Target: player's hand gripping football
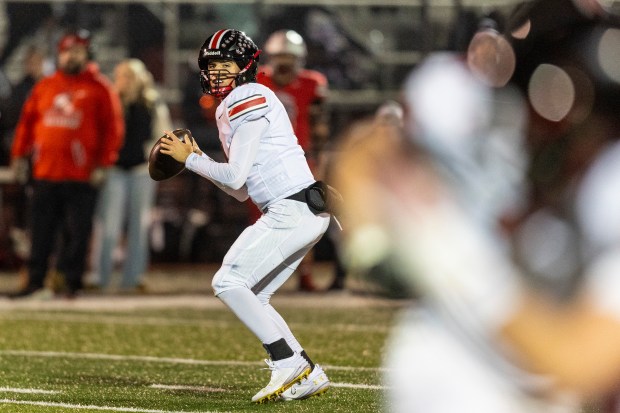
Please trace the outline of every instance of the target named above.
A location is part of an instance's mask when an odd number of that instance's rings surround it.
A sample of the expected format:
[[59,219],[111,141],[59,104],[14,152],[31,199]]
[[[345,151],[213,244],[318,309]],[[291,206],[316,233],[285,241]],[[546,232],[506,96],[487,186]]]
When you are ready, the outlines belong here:
[[168,155],[175,159],[177,161],[184,164],[187,158],[194,150],[194,144],[191,142],[194,140],[186,139],[182,140],[177,137],[173,132],[169,131],[164,131],[168,139],[161,139],[161,153]]

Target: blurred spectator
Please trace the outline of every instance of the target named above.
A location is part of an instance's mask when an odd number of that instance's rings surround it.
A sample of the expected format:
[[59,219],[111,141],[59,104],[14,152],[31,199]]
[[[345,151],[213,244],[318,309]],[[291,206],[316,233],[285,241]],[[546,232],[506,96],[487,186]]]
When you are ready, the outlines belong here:
[[[161,182],[158,201],[158,211],[163,219],[166,215],[172,219],[165,223],[160,219],[158,227],[169,234],[168,245],[175,249],[174,254],[169,256],[167,260],[208,261],[221,259],[220,254],[225,253],[224,247],[217,249],[214,245],[227,244],[218,237],[224,234],[234,237],[238,230],[229,228],[218,231],[214,228],[228,225],[232,221],[220,213],[236,210],[240,212],[238,222],[239,227],[246,224],[247,208],[225,195],[224,196],[209,183],[197,175],[188,173],[179,175],[174,182]],[[199,147],[217,152],[215,159],[223,161],[225,156],[218,154],[221,147],[216,123],[215,111],[218,105],[216,98],[203,92],[195,87],[195,82],[200,76],[196,60],[191,58],[187,66],[187,73],[183,87],[182,116],[187,128],[191,131]],[[169,229],[174,226],[171,220],[176,220],[176,232]],[[211,244],[212,248],[204,248],[205,241]],[[177,184],[182,180],[184,184]]]
[[210,149],[218,149],[222,146],[219,141],[217,127],[214,119],[218,101],[212,96],[206,95],[199,89],[195,88],[195,81],[200,75],[196,62],[193,60],[187,64],[185,79],[183,86],[182,111],[183,119],[188,129],[192,131],[192,134],[201,148]]
[[84,30],[67,33],[58,44],[58,71],[36,84],[25,104],[16,129],[12,150],[11,166],[18,181],[24,182],[28,174],[28,159],[32,158],[33,193],[32,197],[31,238],[31,251],[28,264],[29,276],[27,287],[12,295],[16,297],[36,296],[43,298],[51,294],[44,287],[44,280],[58,236],[57,269],[65,275],[68,296],[73,296],[81,290],[98,188],[105,178],[106,170],[116,162],[124,131],[124,123],[119,99],[92,59],[90,48],[90,33]]
[[6,133],[2,146],[7,148],[7,154],[9,153],[12,141],[15,126],[17,125],[22,108],[34,85],[46,75],[48,70],[45,51],[37,45],[30,45],[25,50],[22,62],[23,75],[19,82],[12,87],[12,89],[9,103],[1,115],[0,121]]
[[[170,115],[168,108],[155,88],[153,77],[140,59],[126,59],[117,64],[114,70],[114,84],[123,105],[125,124],[125,137],[114,166],[110,167],[99,196],[95,217],[92,257],[92,267],[94,274],[94,284],[101,288],[108,287],[114,267],[115,251],[121,250],[124,261],[120,286],[122,290],[130,291],[143,290],[142,277],[146,270],[149,260],[149,243],[148,232],[157,183],[150,178],[148,171],[148,154],[158,138],[167,130],[172,129]],[[124,248],[119,248],[123,244],[121,235],[126,231]]]
[[[349,263],[363,267],[371,258],[392,260],[401,271],[401,276],[424,297],[421,307],[403,316],[386,350],[387,410],[395,412],[581,412],[585,403],[616,391],[620,376],[620,230],[618,186],[620,182],[619,66],[603,56],[617,56],[619,20],[594,1],[536,0],[528,3],[510,20],[508,36],[517,62],[509,88],[489,89],[495,81],[480,82],[481,72],[467,66],[462,56],[434,55],[417,68],[404,86],[409,116],[406,126],[408,140],[397,142],[379,156],[369,153],[358,161],[345,152],[348,163],[342,163],[340,188],[347,199],[345,216],[356,223],[346,240]],[[547,167],[525,174],[523,154],[531,167]],[[528,197],[519,188],[520,178],[526,177]],[[487,58],[497,62],[504,58],[488,51]],[[524,107],[515,86],[529,99]],[[592,59],[591,50],[599,50],[600,58]],[[500,41],[496,53],[506,52]]]
[[368,45],[351,34],[341,22],[341,18],[336,14],[332,8],[315,5],[291,5],[273,8],[276,12],[268,16],[263,26],[267,33],[272,33],[284,27],[297,32],[304,38],[308,51],[306,68],[316,70],[325,75],[331,88],[348,90],[378,86],[378,78],[373,54]]
[[[22,61],[23,75],[19,82],[12,87],[11,94],[6,99],[2,100],[4,104],[0,108],[0,165],[9,165],[10,159],[10,152],[13,139],[14,129],[18,121],[21,110],[34,84],[44,76],[46,53],[37,46],[33,45],[26,48]],[[4,218],[2,232],[0,236],[4,259],[0,258],[0,265],[5,264],[10,268],[21,266],[28,254],[27,239],[27,225],[29,206],[27,196],[28,191],[18,184],[12,183],[4,186],[2,190],[2,199]]]
[[332,88],[351,90],[378,87],[378,78],[377,65],[373,58],[373,54],[368,45],[352,36],[341,23],[341,19],[328,9],[313,6],[308,11],[305,23],[305,37],[310,45],[308,58],[312,68],[326,75]]
[[[304,151],[311,167],[316,174],[317,168],[317,159],[328,138],[329,130],[325,107],[325,102],[328,86],[326,77],[318,72],[304,68],[307,51],[304,39],[296,32],[292,30],[280,30],[271,34],[265,44],[264,49],[268,60],[267,65],[259,70],[257,82],[263,84],[273,90],[283,104],[290,119],[299,144]],[[312,280],[312,273],[313,253],[309,252],[299,266],[299,271],[301,275],[299,288],[304,291],[312,291],[316,289]],[[253,204],[248,204],[253,212],[251,218],[252,224],[261,214]]]
[[53,7],[51,3],[41,2],[34,2],[31,4],[16,2],[2,2],[0,14],[0,23],[2,26],[2,31],[6,31],[6,45],[2,49],[0,53],[0,63],[4,64],[7,59],[20,44],[25,37],[30,35],[43,26],[52,14]]
[[9,151],[7,147],[8,137],[10,136],[9,131],[9,127],[5,118],[11,105],[11,101],[12,85],[2,69],[0,69],[0,166],[8,165],[9,159],[10,158]]

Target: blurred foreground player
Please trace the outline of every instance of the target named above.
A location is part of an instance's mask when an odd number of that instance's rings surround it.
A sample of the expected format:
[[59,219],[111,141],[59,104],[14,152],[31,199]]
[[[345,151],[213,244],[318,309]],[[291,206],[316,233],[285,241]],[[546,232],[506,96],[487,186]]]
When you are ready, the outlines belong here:
[[[367,205],[373,212],[366,211],[347,238],[348,253],[353,263],[367,257],[367,251],[383,244],[384,258],[397,263],[403,275],[423,298],[421,309],[406,314],[393,334],[386,352],[387,410],[395,412],[515,412],[581,412],[584,403],[615,391],[620,378],[620,219],[620,168],[619,119],[620,67],[616,58],[620,44],[617,20],[594,2],[575,4],[567,0],[532,1],[519,9],[508,36],[516,59],[511,83],[519,89],[528,106],[523,106],[511,87],[492,90],[480,75],[491,75],[493,71],[470,70],[459,56],[441,55],[429,59],[411,75],[404,89],[410,117],[406,126],[410,140],[392,153],[366,164],[366,172],[354,182],[347,205]],[[518,191],[520,176],[525,178],[525,191]],[[525,155],[528,174],[519,161]],[[498,55],[492,53],[486,56],[495,62]],[[522,131],[520,119],[528,119]]]
[[262,343],[271,359],[265,360],[271,371],[271,379],[268,385],[253,396],[252,401],[260,403],[281,398],[286,400],[303,399],[327,391],[330,383],[322,368],[312,362],[282,317],[270,304],[271,297],[291,275],[301,260],[326,231],[330,220],[323,191],[315,180],[294,134],[290,121],[282,104],[270,89],[255,82],[260,51],[251,39],[238,30],[218,30],[206,40],[201,49],[198,60],[203,91],[222,100],[215,112],[220,140],[228,163],[217,163],[188,141],[184,143],[169,132],[170,141],[162,140],[162,152],[185,164],[186,168],[208,179],[239,201],[251,199],[264,214],[238,237],[224,258],[223,265],[215,275],[212,284],[216,296],[221,299]]

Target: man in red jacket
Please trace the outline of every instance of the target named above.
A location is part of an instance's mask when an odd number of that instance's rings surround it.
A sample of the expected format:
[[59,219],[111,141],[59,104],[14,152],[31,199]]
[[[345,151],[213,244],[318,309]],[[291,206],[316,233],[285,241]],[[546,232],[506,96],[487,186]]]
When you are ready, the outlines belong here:
[[[322,73],[304,68],[307,51],[305,42],[301,35],[292,30],[280,30],[271,34],[265,44],[265,50],[268,60],[268,64],[260,69],[256,81],[272,89],[283,104],[290,119],[299,144],[304,151],[310,166],[315,174],[320,173],[318,163],[319,155],[328,138],[329,130],[326,114],[325,103],[328,87],[328,80]],[[314,291],[315,287],[312,280],[312,273],[313,255],[311,251],[299,265],[300,279],[299,289],[305,291]],[[261,215],[256,213],[250,218],[254,221]]]
[[24,167],[31,158],[33,183],[31,229],[32,242],[30,259],[28,264],[29,280],[26,288],[15,293],[13,297],[23,297],[45,293],[43,283],[55,245],[59,245],[57,269],[65,274],[69,296],[74,296],[81,288],[91,230],[93,213],[99,185],[105,175],[105,169],[115,163],[124,132],[124,122],[119,99],[91,59],[89,32],[82,30],[64,36],[58,44],[58,71],[37,83],[25,104],[16,130],[11,153],[13,169],[18,180],[24,176]]

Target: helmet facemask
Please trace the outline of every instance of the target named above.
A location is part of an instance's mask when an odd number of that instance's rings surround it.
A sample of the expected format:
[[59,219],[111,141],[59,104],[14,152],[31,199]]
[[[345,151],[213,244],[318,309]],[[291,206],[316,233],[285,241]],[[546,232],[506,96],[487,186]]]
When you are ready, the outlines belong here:
[[257,65],[257,58],[260,51],[257,51],[253,56],[243,61],[240,59],[232,59],[241,69],[238,73],[232,73],[225,69],[209,69],[207,60],[206,65],[207,67],[200,70],[200,79],[203,92],[211,95],[217,98],[222,99],[226,97],[235,87],[245,83],[255,81]]
[[239,74],[237,73],[232,73],[225,69],[217,69],[211,70],[208,69],[200,71],[200,80],[203,92],[211,95],[222,100],[224,98],[234,89],[237,78]]

